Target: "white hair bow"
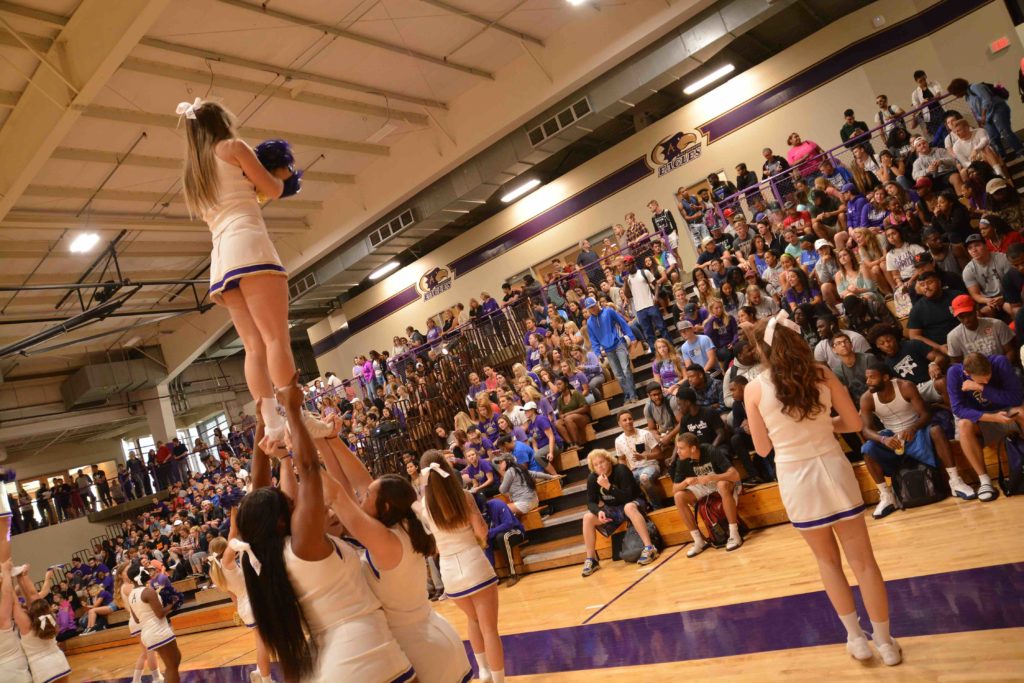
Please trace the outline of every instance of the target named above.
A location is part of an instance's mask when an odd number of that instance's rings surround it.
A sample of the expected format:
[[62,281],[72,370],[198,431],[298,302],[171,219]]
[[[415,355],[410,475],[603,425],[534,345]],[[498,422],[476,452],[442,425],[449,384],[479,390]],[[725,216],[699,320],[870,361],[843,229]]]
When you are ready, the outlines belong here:
[[134,582],[139,586],[143,586],[144,584],[143,571],[140,570],[135,577]]
[[442,476],[442,478],[447,478],[451,475],[438,463],[434,462],[422,470],[421,475],[422,481],[425,485],[428,481],[430,472],[433,471]]
[[189,119],[196,119],[195,110],[201,106],[202,102],[201,98],[196,97],[193,103],[181,102],[176,106],[176,113],[179,117],[183,116]]
[[789,315],[785,310],[780,310],[774,317],[769,320],[764,336],[764,340],[767,345],[771,346],[773,341],[776,327],[780,324],[800,334],[800,327],[794,322],[789,319]]
[[46,628],[47,622],[55,626],[57,625],[55,618],[50,614],[41,615],[38,619],[39,625],[41,630]]
[[258,577],[260,575],[262,566],[252,549],[250,544],[237,538],[229,540],[229,545],[234,551],[244,553],[248,558],[253,570]]

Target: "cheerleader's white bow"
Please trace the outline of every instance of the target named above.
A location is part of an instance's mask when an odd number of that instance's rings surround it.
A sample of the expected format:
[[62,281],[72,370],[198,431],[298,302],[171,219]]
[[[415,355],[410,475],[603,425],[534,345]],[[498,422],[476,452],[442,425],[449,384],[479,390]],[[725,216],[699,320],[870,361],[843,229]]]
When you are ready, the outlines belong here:
[[49,614],[45,614],[47,615],[42,615],[38,618],[39,622],[40,630],[45,629],[48,622],[54,626],[56,626],[56,621],[54,617]]
[[777,325],[781,324],[786,327],[800,334],[800,327],[794,322],[789,319],[789,315],[785,310],[780,310],[774,317],[769,320],[764,336],[764,340],[767,345],[771,346],[773,341],[775,332]]
[[249,562],[257,576],[260,575],[262,566],[252,549],[250,544],[237,538],[229,540],[229,546],[236,552],[244,553],[248,557]]
[[135,576],[134,581],[138,586],[144,586],[143,572],[141,571]]
[[433,471],[442,476],[442,478],[447,478],[451,475],[438,463],[432,463],[421,472],[421,479],[425,485],[428,481],[430,472]]
[[202,102],[201,98],[196,97],[193,103],[181,102],[176,106],[176,113],[179,117],[183,116],[189,119],[196,119],[195,111],[201,106]]

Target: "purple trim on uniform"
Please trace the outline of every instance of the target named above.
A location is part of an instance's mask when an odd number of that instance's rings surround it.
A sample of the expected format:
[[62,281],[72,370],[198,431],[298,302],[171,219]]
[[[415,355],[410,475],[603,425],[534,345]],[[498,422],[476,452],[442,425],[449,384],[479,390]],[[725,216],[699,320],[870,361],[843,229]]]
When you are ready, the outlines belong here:
[[414,670],[411,666],[407,671],[402,674],[394,679],[392,679],[391,683],[404,683],[413,679],[416,675]]
[[344,561],[344,557],[341,551],[339,546],[337,544],[333,539],[330,539],[335,551],[335,552],[339,558],[343,561]]
[[0,512],[0,518],[9,517],[10,517],[14,514],[11,512]]
[[278,264],[263,263],[236,268],[229,271],[217,283],[212,283],[209,289],[210,294],[215,294],[228,283],[229,280],[233,280],[262,271],[278,272],[284,274],[286,273],[285,268]]
[[49,678],[41,683],[52,683],[52,681],[56,681],[63,677],[67,676],[71,673],[72,669],[68,668],[67,670],[62,673],[56,675]]
[[846,511],[836,513],[819,519],[805,522],[792,522],[793,526],[798,529],[813,528],[830,525],[848,518],[854,517],[862,513],[866,507],[862,504],[860,504]]
[[176,640],[176,636],[172,634],[172,636],[158,643],[151,646],[147,646],[147,651],[152,651],[161,647],[171,642]]
[[[643,157],[617,170],[592,185],[452,262],[449,266],[457,276],[461,276],[561,223],[653,173]],[[353,317],[346,328],[339,330],[312,344],[314,357],[319,357],[338,347],[347,339],[359,331],[367,328],[411,303],[420,299],[420,293],[412,286],[401,291],[379,304]]]
[[454,598],[465,597],[481,590],[489,586],[498,582],[497,575],[491,578],[466,590],[453,593],[445,591],[445,595],[449,598]]
[[734,132],[777,109],[864,64],[933,33],[987,4],[992,0],[944,0],[918,13],[839,50],[727,112],[697,127],[710,144]]
[[249,629],[254,629],[256,628],[257,624],[253,623],[253,624],[244,623],[245,627]]
[[343,536],[342,539],[364,552],[368,564],[375,577],[379,580],[381,575],[379,571],[372,562],[372,558],[368,549],[356,539],[348,536]]
[[458,683],[468,683],[472,680],[474,673],[472,667],[466,674]]

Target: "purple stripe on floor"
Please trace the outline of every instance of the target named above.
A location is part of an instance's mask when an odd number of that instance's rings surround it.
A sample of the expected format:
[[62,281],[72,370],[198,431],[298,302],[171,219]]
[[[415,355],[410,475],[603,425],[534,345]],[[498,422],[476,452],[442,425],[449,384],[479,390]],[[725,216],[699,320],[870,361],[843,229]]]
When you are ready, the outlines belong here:
[[[506,654],[506,673],[514,676],[692,660],[831,644],[837,644],[837,663],[847,657],[838,648],[846,636],[823,591],[778,598],[578,626],[502,636]],[[892,631],[897,638],[1024,626],[1024,563],[1013,563],[888,581]],[[182,673],[182,683],[246,683],[253,664]],[[860,607],[862,624],[869,626],[865,611]],[[130,679],[123,678],[102,683],[129,683]],[[693,572],[693,581],[699,581],[700,571]]]

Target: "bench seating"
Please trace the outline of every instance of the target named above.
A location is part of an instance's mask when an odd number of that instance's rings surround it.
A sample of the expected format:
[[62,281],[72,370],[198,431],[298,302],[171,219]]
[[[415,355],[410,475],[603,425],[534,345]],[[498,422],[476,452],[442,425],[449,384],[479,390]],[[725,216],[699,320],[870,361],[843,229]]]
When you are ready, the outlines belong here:
[[536,481],[536,490],[540,501],[561,497],[563,491],[562,487],[561,478],[544,481]]
[[[171,617],[171,626],[177,636],[235,626],[235,609],[231,601],[223,604],[217,604],[176,614]],[[80,635],[63,643],[66,654],[78,654],[117,647],[137,645],[138,637],[129,636],[127,626],[123,625],[86,635]]]

